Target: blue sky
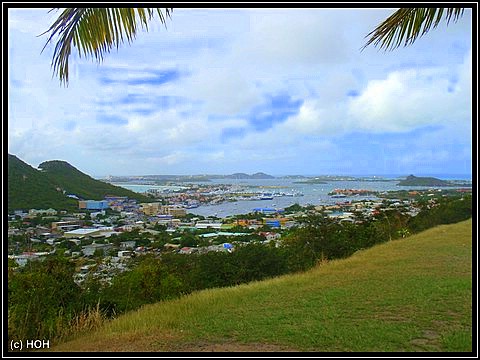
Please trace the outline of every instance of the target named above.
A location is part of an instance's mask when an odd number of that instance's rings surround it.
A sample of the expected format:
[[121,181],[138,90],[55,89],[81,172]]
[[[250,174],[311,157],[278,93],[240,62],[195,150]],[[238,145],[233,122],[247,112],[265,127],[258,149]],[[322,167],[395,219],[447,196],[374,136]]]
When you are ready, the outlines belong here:
[[39,35],[47,29],[58,14],[47,9],[8,9],[8,40],[8,151],[35,167],[45,160],[64,160],[91,176],[167,174],[218,174],[266,172],[273,175],[372,174],[472,174],[472,82],[471,11],[467,10],[458,23],[441,24],[410,46],[387,52],[371,47],[361,51],[366,34],[397,9],[294,9],[249,9],[234,9],[175,9],[165,28],[159,21],[152,22],[148,32],[142,30],[132,44],[124,44],[105,56],[102,63],[79,57],[74,48],[70,63],[70,82],[67,89],[52,75],[51,62],[54,45],[49,45],[40,53],[48,37]]

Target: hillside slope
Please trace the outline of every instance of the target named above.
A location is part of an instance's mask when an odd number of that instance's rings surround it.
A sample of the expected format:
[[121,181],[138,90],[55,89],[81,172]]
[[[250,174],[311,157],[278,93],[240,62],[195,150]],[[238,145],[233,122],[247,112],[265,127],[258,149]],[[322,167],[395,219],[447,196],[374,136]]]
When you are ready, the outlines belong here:
[[108,194],[120,196],[127,196],[142,201],[150,201],[148,197],[142,195],[120,187],[114,186],[92,178],[78,170],[66,162],[62,161],[51,161],[42,163],[39,167],[41,171],[34,168],[13,155],[8,154],[8,211],[20,209],[26,210],[33,208],[42,209],[53,208],[59,210],[72,210],[78,208],[78,202],[65,195],[74,194],[81,198],[99,200]]
[[31,208],[44,209],[52,208],[61,209],[72,209],[79,206],[76,200],[66,197],[63,193],[49,178],[45,176],[36,169],[32,167],[13,155],[9,154],[8,157],[8,211],[20,209],[26,210]]
[[304,351],[337,352],[472,351],[472,219],[456,224],[439,226],[417,235],[383,244],[358,252],[348,259],[331,261],[307,272],[229,288],[204,290],[175,300],[146,306],[140,310],[123,315],[95,331],[69,342],[55,346],[49,351],[130,351],[134,352],[151,351]]
[[447,181],[432,177],[417,177],[413,175],[409,175],[405,180],[401,180],[398,184],[400,186],[437,186],[441,187],[452,186],[452,184]]
[[109,184],[102,181],[96,180],[80,171],[65,161],[54,160],[52,161],[47,161],[40,164],[39,167],[46,176],[54,183],[65,190],[69,194],[74,194],[85,199],[103,199],[105,195],[127,196],[141,201],[150,201],[149,198],[141,194],[133,192],[127,189]]

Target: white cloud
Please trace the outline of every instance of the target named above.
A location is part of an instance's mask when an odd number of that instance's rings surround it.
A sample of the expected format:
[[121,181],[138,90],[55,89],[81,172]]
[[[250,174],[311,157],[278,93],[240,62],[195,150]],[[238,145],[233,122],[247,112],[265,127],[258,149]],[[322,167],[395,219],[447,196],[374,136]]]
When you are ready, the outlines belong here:
[[260,9],[251,13],[249,30],[243,39],[236,44],[235,55],[244,62],[249,62],[277,70],[301,71],[308,67],[328,64],[329,65],[346,62],[350,56],[348,49],[348,38],[343,30],[334,25],[344,14],[326,9],[294,9],[274,10]]
[[[179,173],[204,172],[208,169],[234,173],[239,168],[261,171],[263,166],[282,170],[314,167],[316,163],[334,167],[336,162],[346,165],[344,152],[356,150],[337,147],[336,141],[353,132],[406,134],[415,137],[417,127],[431,127],[432,131],[418,136],[413,154],[429,154],[436,141],[456,149],[471,147],[471,51],[465,55],[470,39],[468,21],[435,30],[421,39],[420,45],[385,54],[371,48],[359,52],[365,36],[391,10],[279,9],[233,10],[179,9],[174,12],[166,30],[156,22],[147,33],[142,31],[131,45],[126,44],[106,56],[102,65],[73,55],[69,88],[60,87],[57,77],[52,78],[50,63],[54,45],[50,45],[40,54],[47,37],[35,37],[47,29],[56,14],[44,10],[13,10],[9,19],[9,151],[16,152],[26,160],[44,161],[65,155],[73,165],[96,174],[166,172],[175,170]],[[247,117],[258,111],[265,111],[265,100],[279,95],[303,102],[298,113],[282,121],[272,121],[272,127],[257,132]],[[131,82],[140,79],[154,79],[158,74],[173,69],[181,75],[168,82]],[[421,156],[410,155],[403,164],[420,162]],[[452,149],[449,155],[437,160],[450,161]]]
[[255,86],[248,74],[235,67],[235,64],[223,64],[214,65],[218,62],[212,59],[209,66],[205,65],[210,61],[206,60],[202,62],[205,66],[199,67],[192,76],[184,79],[179,82],[176,92],[176,94],[203,102],[204,110],[209,113],[227,115],[234,115],[247,109],[261,102],[261,93]]
[[460,108],[465,105],[466,99],[459,91],[449,92],[449,73],[444,69],[412,69],[392,72],[384,79],[370,81],[360,96],[353,99],[348,104],[349,115],[360,130],[375,132],[404,132],[427,125],[445,124],[454,119],[458,121],[468,121],[468,119],[460,117],[463,112]]

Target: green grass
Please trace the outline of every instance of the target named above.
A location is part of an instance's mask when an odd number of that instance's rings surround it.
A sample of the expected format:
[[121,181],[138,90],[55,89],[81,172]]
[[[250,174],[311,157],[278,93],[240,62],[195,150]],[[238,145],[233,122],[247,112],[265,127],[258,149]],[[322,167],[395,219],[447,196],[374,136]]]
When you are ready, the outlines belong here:
[[358,252],[348,259],[332,261],[304,273],[284,276],[269,280],[228,288],[200,291],[175,300],[149,305],[107,323],[97,331],[80,336],[69,342],[52,347],[53,351],[294,351],[346,352],[472,351],[472,219],[458,224],[440,226],[402,240],[397,240]]

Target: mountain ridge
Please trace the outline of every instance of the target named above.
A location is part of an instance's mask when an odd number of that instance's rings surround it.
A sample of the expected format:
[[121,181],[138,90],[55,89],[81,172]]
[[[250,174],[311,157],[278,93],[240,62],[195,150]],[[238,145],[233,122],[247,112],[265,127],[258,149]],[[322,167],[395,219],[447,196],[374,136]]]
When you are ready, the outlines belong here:
[[60,160],[42,161],[37,170],[13,154],[8,154],[8,211],[35,208],[53,208],[59,210],[72,210],[78,208],[78,202],[74,199],[67,197],[67,195],[75,195],[80,198],[96,200],[103,199],[105,195],[127,196],[138,201],[151,201],[148,197],[138,193],[94,179],[65,161]]

